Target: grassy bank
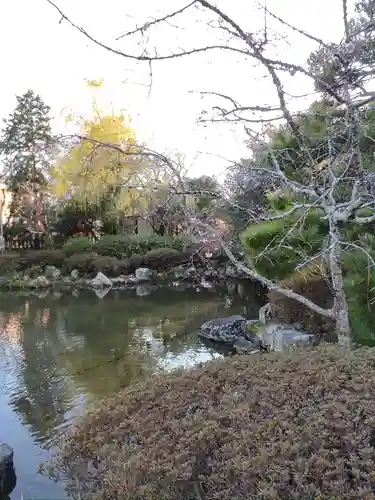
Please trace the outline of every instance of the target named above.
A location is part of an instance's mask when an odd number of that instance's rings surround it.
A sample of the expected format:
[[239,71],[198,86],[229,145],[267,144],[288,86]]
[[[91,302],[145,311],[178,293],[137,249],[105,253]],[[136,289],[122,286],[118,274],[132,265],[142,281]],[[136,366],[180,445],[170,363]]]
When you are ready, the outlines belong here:
[[63,466],[68,468],[92,461],[95,465],[95,494],[88,497],[99,499],[129,499],[169,500],[193,498],[209,500],[246,499],[311,499],[374,498],[375,482],[375,349],[360,349],[349,354],[332,345],[293,353],[235,357],[214,361],[185,373],[161,375],[109,398],[94,412],[88,415],[66,440],[63,451]]

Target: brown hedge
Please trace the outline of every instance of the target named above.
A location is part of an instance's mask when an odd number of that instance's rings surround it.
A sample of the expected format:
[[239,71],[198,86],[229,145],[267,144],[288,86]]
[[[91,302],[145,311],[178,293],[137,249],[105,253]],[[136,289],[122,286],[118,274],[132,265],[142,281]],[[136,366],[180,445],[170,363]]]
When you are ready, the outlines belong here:
[[[290,299],[274,291],[270,291],[268,294],[269,301],[271,306],[272,316],[282,323],[290,324],[293,323],[299,323],[303,329],[311,333],[322,336],[326,339],[333,340],[334,325],[334,321],[312,311],[312,310],[293,299]],[[309,276],[306,280],[301,273],[293,279],[286,283],[293,291],[309,299],[318,305],[327,308],[331,306],[332,300],[332,290],[329,282],[324,276],[318,275]]]
[[375,499],[375,349],[362,349],[349,353],[336,346],[322,346],[286,354],[271,354],[235,357],[217,360],[187,372],[156,376],[150,380],[107,398],[97,410],[86,416],[77,428],[66,438],[61,465],[68,469],[74,464],[74,470],[83,470],[82,465],[92,460],[95,473],[88,484],[90,489],[88,498],[106,500],[112,499],[133,500],[141,499],[166,500],[203,498],[207,500],[284,499]]

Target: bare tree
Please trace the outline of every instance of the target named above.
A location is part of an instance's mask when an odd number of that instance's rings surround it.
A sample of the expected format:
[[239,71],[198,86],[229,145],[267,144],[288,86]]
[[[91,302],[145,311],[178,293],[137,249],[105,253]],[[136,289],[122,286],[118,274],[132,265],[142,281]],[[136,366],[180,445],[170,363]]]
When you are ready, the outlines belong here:
[[[286,131],[293,139],[294,148],[293,153],[277,150],[264,144],[263,149],[268,161],[262,165],[252,162],[248,166],[252,171],[268,175],[295,197],[289,210],[266,215],[254,214],[257,220],[281,219],[297,212],[302,220],[311,210],[320,209],[322,218],[327,224],[327,234],[319,254],[326,259],[333,293],[333,305],[329,308],[323,308],[304,297],[258,273],[255,268],[237,260],[224,241],[223,248],[233,263],[249,277],[259,281],[268,288],[297,301],[323,316],[334,319],[339,339],[347,341],[350,337],[350,325],[347,300],[345,292],[342,264],[342,252],[353,244],[344,239],[343,224],[366,224],[375,220],[375,200],[373,194],[371,177],[365,164],[361,147],[363,140],[369,140],[368,129],[363,120],[369,106],[375,99],[375,95],[368,87],[374,68],[372,60],[366,62],[366,68],[362,71],[355,54],[363,47],[361,35],[374,32],[374,22],[371,16],[367,25],[352,23],[348,16],[347,0],[343,0],[341,16],[343,29],[343,40],[333,47],[316,37],[291,25],[266,9],[264,26],[256,32],[248,31],[245,21],[239,23],[224,10],[209,0],[195,0],[157,19],[148,20],[142,25],[124,34],[123,38],[139,36],[144,49],[138,53],[131,53],[114,48],[102,42],[77,25],[65,15],[53,0],[45,0],[58,11],[59,16],[97,45],[125,59],[144,61],[151,66],[155,62],[175,59],[213,51],[227,52],[243,58],[243,65],[248,65],[250,60],[263,68],[275,90],[278,101],[277,105],[243,105],[232,97],[216,92],[204,92],[219,101],[209,113],[205,112],[201,119],[205,121],[219,121],[243,123],[251,137],[257,124],[273,123],[281,119]],[[289,95],[285,88],[289,76],[299,74],[311,79],[330,102],[330,107],[324,116],[326,131],[323,143],[311,143],[311,137],[301,122],[301,114],[291,112],[289,104]],[[215,38],[210,44],[176,49],[164,54],[149,46],[153,29],[163,23],[167,29],[171,20],[175,21],[189,12],[198,20],[206,20]],[[321,59],[313,58],[313,66],[295,64],[272,56],[274,52],[267,20],[271,18],[315,43],[321,51]],[[340,73],[333,83],[316,70],[316,66],[330,58],[334,58],[339,61]],[[286,152],[295,164],[294,172],[284,168]],[[373,265],[372,257],[364,247],[358,245],[364,251]],[[301,261],[299,267],[303,267],[311,258]],[[205,229],[210,232],[214,229],[206,225]],[[249,209],[249,221],[254,216]],[[369,212],[362,217],[363,208]],[[142,37],[147,32],[147,41]]]

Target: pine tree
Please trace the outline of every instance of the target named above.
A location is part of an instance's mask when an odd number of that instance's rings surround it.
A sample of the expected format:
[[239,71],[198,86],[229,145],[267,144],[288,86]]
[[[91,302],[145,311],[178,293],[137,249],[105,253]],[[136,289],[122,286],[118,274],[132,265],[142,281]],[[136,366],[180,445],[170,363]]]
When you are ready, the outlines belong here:
[[12,193],[11,218],[18,225],[22,225],[29,230],[39,230],[44,223],[45,215],[45,204],[47,192],[47,177],[51,163],[52,149],[55,142],[51,129],[49,112],[50,108],[43,102],[42,98],[29,89],[25,94],[16,97],[17,105],[8,118],[4,120],[5,125],[0,138],[0,153],[3,157],[4,171],[7,184]]

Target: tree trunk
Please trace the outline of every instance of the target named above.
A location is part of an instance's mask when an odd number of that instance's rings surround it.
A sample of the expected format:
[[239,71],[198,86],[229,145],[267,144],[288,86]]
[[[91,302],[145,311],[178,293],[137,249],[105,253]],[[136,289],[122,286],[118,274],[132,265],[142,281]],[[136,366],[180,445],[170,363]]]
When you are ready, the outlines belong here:
[[330,221],[330,250],[329,261],[333,292],[334,303],[333,306],[333,314],[336,324],[336,332],[339,344],[346,346],[349,346],[351,341],[351,330],[349,316],[348,305],[344,287],[344,282],[343,278],[341,256],[340,237],[340,233],[338,228],[334,221]]

